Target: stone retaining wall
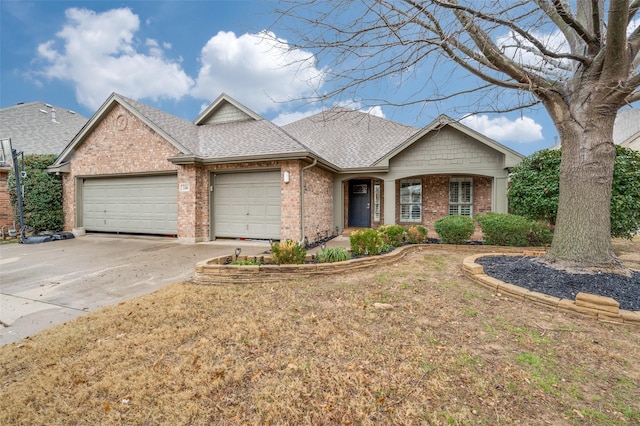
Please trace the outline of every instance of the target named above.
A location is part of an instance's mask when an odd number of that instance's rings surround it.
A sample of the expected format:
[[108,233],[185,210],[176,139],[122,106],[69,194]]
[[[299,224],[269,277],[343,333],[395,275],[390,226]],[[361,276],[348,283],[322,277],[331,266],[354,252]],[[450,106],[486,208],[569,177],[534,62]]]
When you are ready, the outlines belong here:
[[489,254],[479,254],[467,257],[463,262],[463,272],[469,278],[494,292],[506,295],[517,300],[529,301],[541,305],[553,308],[563,312],[576,313],[599,321],[640,325],[640,311],[631,311],[619,309],[619,303],[612,298],[584,293],[577,293],[575,301],[556,297],[533,291],[501,281],[485,274],[482,265],[475,262],[478,258],[486,256],[502,256],[521,255],[512,253],[493,253]]
[[[424,250],[424,246],[416,245],[408,245],[397,249],[392,252],[377,256],[358,258],[340,262],[330,263],[312,263],[292,265],[276,265],[272,264],[250,265],[232,265],[227,263],[235,259],[235,256],[225,256],[209,259],[196,264],[194,282],[200,284],[265,283],[285,280],[307,278],[320,275],[345,274],[357,270],[370,268],[377,265],[383,265],[395,262],[411,252]],[[255,260],[268,263],[272,260],[270,256],[239,256],[238,261],[250,261]],[[307,260],[312,260],[312,256],[307,254]]]

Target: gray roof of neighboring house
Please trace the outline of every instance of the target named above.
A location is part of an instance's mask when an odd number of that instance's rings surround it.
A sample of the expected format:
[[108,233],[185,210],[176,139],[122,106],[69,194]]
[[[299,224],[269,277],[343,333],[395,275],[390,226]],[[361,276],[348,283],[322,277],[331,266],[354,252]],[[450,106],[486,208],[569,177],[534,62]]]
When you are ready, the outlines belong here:
[[640,137],[640,110],[634,109],[626,109],[618,112],[615,122],[613,136],[614,143],[627,147],[631,146],[631,142],[632,142]]
[[0,138],[11,137],[13,148],[26,154],[59,154],[88,121],[86,117],[59,106],[55,106],[41,102],[30,102],[0,109]]
[[326,160],[344,169],[372,167],[379,159],[403,143],[421,129],[395,122],[366,113],[338,107],[283,126],[284,130],[300,141]]

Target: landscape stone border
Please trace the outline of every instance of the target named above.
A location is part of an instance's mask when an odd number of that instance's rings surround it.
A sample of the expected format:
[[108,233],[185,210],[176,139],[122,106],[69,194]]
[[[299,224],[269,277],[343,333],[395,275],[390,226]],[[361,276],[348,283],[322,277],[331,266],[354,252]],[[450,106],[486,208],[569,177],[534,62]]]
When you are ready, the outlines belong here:
[[[267,264],[253,265],[232,265],[228,263],[236,259],[235,256],[224,256],[208,259],[197,263],[195,269],[196,273],[192,281],[198,284],[266,283],[285,280],[309,278],[316,276],[346,273],[350,271],[369,268],[378,265],[386,265],[397,261],[412,251],[424,251],[425,245],[407,245],[396,249],[391,252],[376,256],[371,256],[352,259],[345,261],[329,263],[312,263],[285,265],[268,264],[273,260],[270,255],[245,256],[238,256],[237,261],[259,261]],[[312,261],[314,255],[308,254],[306,260]]]
[[[264,283],[310,278],[322,275],[332,275],[394,263],[414,251],[425,251],[429,245],[414,244],[400,247],[391,252],[376,256],[364,257],[333,263],[310,263],[291,265],[281,265],[269,264],[272,260],[271,255],[237,256],[238,261],[260,261],[261,265],[230,265],[231,261],[236,260],[236,256],[223,256],[207,259],[196,263],[193,283],[209,285]],[[494,256],[537,256],[544,253],[545,249],[531,249],[525,250],[508,248],[508,252],[481,253],[467,257],[463,260],[462,269],[464,274],[473,281],[496,293],[504,294],[517,300],[527,301],[540,305],[556,309],[563,312],[574,313],[604,322],[640,325],[640,311],[631,311],[619,309],[619,303],[612,298],[584,293],[578,293],[575,301],[556,297],[526,289],[497,279],[485,274],[482,265],[475,262],[479,257]],[[307,260],[312,261],[314,255],[307,254]],[[459,246],[445,246],[449,249],[456,250]],[[483,250],[492,249],[483,245]],[[446,247],[439,245],[438,250]]]
[[497,293],[503,294],[518,300],[528,301],[540,305],[553,308],[563,312],[574,313],[600,321],[612,323],[640,325],[640,311],[631,311],[619,309],[619,303],[613,298],[585,293],[578,293],[575,300],[564,299],[533,291],[496,279],[484,273],[483,266],[475,262],[478,258],[490,256],[498,256],[537,255],[538,253],[525,253],[492,253],[478,254],[465,258],[463,262],[463,271],[466,276],[475,282]]

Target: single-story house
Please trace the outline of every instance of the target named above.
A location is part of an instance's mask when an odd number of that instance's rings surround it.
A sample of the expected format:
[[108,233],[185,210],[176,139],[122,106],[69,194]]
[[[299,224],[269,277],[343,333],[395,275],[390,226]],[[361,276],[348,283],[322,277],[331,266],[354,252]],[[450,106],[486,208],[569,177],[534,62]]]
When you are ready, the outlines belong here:
[[65,228],[92,231],[173,235],[186,242],[198,242],[224,238],[291,240],[313,242],[349,227],[377,227],[383,224],[425,225],[433,232],[433,221],[450,214],[472,215],[488,212],[507,212],[506,190],[509,170],[523,158],[520,154],[443,115],[424,128],[412,127],[357,111],[335,108],[281,127],[262,117],[225,94],[221,95],[192,122],[187,121],[139,102],[113,93],[60,155],[49,171],[63,175]]
[[[59,155],[89,119],[69,109],[42,102],[30,102],[22,103],[10,107],[0,108],[0,139],[11,138],[13,149],[26,155],[33,154],[46,154]],[[9,158],[0,158],[0,226],[13,227],[13,222],[18,220],[14,217],[9,195],[7,184],[9,173],[12,169]]]

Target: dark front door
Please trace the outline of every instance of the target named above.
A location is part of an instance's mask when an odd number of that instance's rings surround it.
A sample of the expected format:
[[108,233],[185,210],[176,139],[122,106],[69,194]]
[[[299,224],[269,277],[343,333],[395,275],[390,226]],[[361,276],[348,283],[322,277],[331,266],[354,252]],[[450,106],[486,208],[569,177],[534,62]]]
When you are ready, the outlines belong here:
[[370,180],[353,180],[349,182],[348,217],[348,227],[371,227],[371,216],[370,212],[371,204],[371,187]]

